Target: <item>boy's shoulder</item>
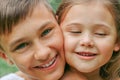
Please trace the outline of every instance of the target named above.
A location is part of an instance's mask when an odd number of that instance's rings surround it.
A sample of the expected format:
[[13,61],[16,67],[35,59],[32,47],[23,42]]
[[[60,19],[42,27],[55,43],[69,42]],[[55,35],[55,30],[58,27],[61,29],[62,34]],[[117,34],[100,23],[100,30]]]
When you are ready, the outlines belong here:
[[0,80],[25,80],[23,78],[14,73],[10,73],[10,74],[4,76],[0,78]]
[[116,79],[116,80],[120,80],[120,77]]
[[65,72],[63,76],[60,80],[88,80],[86,77],[81,74],[78,73],[70,70],[69,70]]

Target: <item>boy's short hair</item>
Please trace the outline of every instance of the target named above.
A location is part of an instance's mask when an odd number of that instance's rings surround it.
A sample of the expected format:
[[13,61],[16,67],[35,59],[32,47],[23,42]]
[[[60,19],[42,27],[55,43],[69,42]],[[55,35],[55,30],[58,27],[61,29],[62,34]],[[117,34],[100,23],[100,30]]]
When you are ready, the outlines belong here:
[[[30,16],[33,10],[36,6],[38,4],[44,4],[48,10],[52,12],[54,15],[52,8],[48,2],[47,0],[0,0],[0,37],[2,36],[7,35],[12,32],[12,28],[20,22],[20,21],[25,20],[26,17]],[[2,49],[1,43],[0,44],[0,49]],[[0,43],[1,41],[1,37],[0,39]]]
[[39,2],[44,4],[48,9],[48,10],[52,11],[51,7],[47,2],[47,0],[0,0],[0,35],[3,34],[11,32],[12,28],[12,26],[17,24],[17,22],[18,24],[20,20],[24,20],[26,17],[30,15],[34,7],[38,4],[39,4]]

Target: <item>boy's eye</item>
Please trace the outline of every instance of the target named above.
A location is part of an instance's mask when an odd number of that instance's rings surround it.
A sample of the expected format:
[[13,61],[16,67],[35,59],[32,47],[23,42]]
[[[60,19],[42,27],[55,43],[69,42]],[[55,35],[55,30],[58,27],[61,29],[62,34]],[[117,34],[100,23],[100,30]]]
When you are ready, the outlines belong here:
[[15,50],[21,50],[25,48],[30,44],[28,43],[22,43],[16,47]]
[[47,29],[42,32],[41,37],[43,37],[50,33],[50,31],[53,29],[49,28],[51,29]]

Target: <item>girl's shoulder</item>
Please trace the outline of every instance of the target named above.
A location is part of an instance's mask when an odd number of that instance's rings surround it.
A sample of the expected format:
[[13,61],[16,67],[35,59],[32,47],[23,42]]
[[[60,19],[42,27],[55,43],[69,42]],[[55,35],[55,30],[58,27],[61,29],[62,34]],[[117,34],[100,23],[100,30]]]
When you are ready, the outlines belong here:
[[10,74],[4,76],[0,78],[0,80],[23,80],[25,79],[21,77],[14,73],[10,73]]

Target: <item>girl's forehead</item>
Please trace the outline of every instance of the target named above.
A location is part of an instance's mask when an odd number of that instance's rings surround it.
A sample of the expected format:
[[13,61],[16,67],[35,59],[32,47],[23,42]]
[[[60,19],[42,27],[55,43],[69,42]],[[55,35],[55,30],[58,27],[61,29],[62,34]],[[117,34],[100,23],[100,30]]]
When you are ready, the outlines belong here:
[[[91,9],[90,10],[92,10],[96,8],[96,5],[98,8],[101,7],[101,6],[105,8],[108,9],[109,12],[111,12],[112,15],[115,15],[113,14],[114,12],[112,12],[112,8],[113,6],[111,5],[111,2],[109,0],[102,0],[102,1],[101,0],[77,0],[78,1],[70,0],[70,1],[67,1],[62,4],[64,5],[64,8],[61,10],[61,9],[59,9],[62,14],[62,16],[59,16],[59,17],[65,17],[66,15],[72,7],[76,6],[76,5],[82,5],[82,6],[91,6]],[[84,7],[84,8],[86,8]],[[99,9],[98,9],[99,10]],[[58,14],[59,14],[59,13]]]
[[109,9],[113,7],[112,3],[113,4],[110,0],[101,0],[103,1],[99,0],[79,0],[75,1],[73,0],[69,0],[71,1],[67,1],[63,3],[63,4],[65,8],[64,10],[64,8],[62,9],[66,12],[67,11],[72,7],[76,5],[83,5],[88,6],[92,6],[91,10],[95,8],[96,5],[99,6],[97,5],[102,6],[106,8],[110,8]]
[[[69,10],[66,12],[63,13],[63,17],[66,18],[67,16],[73,16],[74,15],[74,17],[78,15],[78,16],[81,16],[82,17],[82,15],[84,15],[84,13],[88,13],[86,14],[86,17],[88,16],[89,18],[94,15],[94,16],[98,16],[99,19],[99,16],[101,17],[101,16],[106,17],[109,14],[109,15],[112,16],[113,19],[113,17],[111,11],[107,8],[105,6],[98,3],[98,4],[93,5],[91,4],[86,6],[86,5],[83,4],[79,4],[79,5],[77,4],[77,5],[74,5],[71,8],[69,8]],[[91,14],[91,16],[89,16]],[[76,13],[75,13],[76,12]],[[93,14],[93,15],[92,14]],[[95,15],[94,15],[95,14]]]
[[[104,6],[98,4],[94,5],[89,5],[87,6],[83,4],[79,5],[76,5],[72,6],[68,12],[67,12],[65,16],[64,14],[64,18],[61,23],[61,27],[63,24],[64,26],[69,24],[72,23],[76,23],[76,22],[83,25],[89,25],[87,24],[92,25],[97,25],[95,24],[103,25],[103,24],[108,26],[115,26],[115,22],[113,17],[112,16],[110,12],[107,8],[104,8]],[[111,28],[113,27],[109,27]]]

